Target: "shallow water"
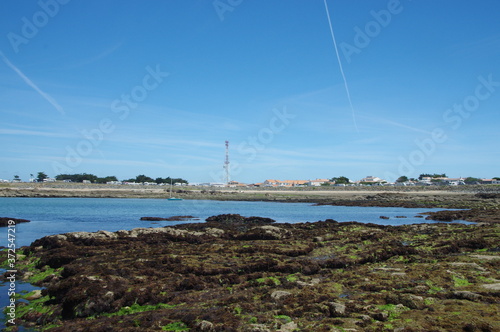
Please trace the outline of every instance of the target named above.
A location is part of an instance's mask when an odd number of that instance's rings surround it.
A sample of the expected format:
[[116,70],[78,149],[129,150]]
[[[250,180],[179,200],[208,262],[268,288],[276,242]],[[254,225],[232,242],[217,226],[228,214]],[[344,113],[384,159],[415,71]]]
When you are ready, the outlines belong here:
[[[246,216],[256,216],[272,218],[279,222],[311,222],[328,219],[333,219],[340,222],[353,221],[386,225],[398,225],[431,222],[421,218],[415,218],[419,213],[442,210],[436,209],[397,208],[387,207],[358,207],[330,206],[326,205],[318,206],[308,203],[293,203],[193,200],[171,201],[160,199],[79,198],[0,198],[0,217],[20,218],[31,220],[31,223],[21,223],[16,226],[16,243],[17,247],[28,245],[35,240],[44,236],[69,232],[82,231],[92,232],[100,230],[115,231],[122,229],[131,229],[139,227],[158,227],[186,223],[186,221],[162,221],[158,222],[140,221],[140,217],[168,217],[182,215],[191,215],[198,219],[189,222],[204,222],[207,217],[220,214],[234,213]],[[7,234],[7,228],[3,226],[0,230],[0,245],[6,246]],[[380,219],[380,215],[390,217],[388,220]],[[407,218],[394,218],[397,216],[404,216]]]

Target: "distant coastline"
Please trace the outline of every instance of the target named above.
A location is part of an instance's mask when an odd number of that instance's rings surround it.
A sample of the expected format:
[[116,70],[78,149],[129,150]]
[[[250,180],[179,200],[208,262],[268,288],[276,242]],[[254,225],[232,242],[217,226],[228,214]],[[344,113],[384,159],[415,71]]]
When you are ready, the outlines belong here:
[[[188,199],[259,201],[301,202],[336,205],[361,206],[381,206],[467,209],[500,206],[500,185],[479,185],[472,186],[384,187],[379,186],[347,187],[313,187],[291,188],[232,188],[198,187],[190,186],[174,188],[173,192],[177,197]],[[0,197],[62,197],[99,198],[148,198],[163,199],[169,196],[169,189],[150,186],[130,186],[98,184],[66,183],[11,183],[0,185]]]

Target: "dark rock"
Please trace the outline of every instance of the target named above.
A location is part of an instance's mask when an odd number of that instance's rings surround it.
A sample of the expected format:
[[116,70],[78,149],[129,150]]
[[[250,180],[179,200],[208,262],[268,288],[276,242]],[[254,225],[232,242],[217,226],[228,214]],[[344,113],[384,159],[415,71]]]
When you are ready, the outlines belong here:
[[196,217],[188,215],[190,216],[174,216],[166,218],[158,217],[141,217],[140,220],[149,221],[183,221],[193,219]]
[[30,222],[30,220],[14,218],[2,217],[0,217],[0,227],[4,227],[9,226],[9,221],[14,221],[16,225],[18,223]]
[[373,319],[384,322],[388,320],[389,316],[390,315],[386,312],[376,312],[378,313],[374,313],[371,315]]
[[412,294],[406,293],[404,294],[395,294],[389,295],[386,299],[388,303],[397,304],[401,304],[408,308],[413,309],[423,309],[425,306],[423,297]]
[[249,224],[266,224],[276,222],[273,219],[253,216],[249,217],[245,217],[238,214],[220,214],[222,215],[212,216],[206,219],[207,222],[214,222],[226,224],[242,223]]
[[381,216],[378,218],[383,219],[391,219],[389,217],[385,216]]

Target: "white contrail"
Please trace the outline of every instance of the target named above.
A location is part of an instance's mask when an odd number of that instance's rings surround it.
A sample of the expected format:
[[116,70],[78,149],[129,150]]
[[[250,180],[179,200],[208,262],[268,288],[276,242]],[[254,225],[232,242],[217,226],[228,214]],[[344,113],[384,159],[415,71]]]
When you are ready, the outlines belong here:
[[9,61],[7,57],[1,52],[0,51],[0,55],[4,63],[17,73],[25,82],[37,92],[52,105],[63,115],[65,115],[65,111],[63,110],[62,106],[58,104],[56,100],[36,86],[33,81],[32,81],[22,72],[13,64]]
[[352,116],[355,128],[358,133],[359,131],[357,125],[355,113],[350,94],[347,81],[344,72],[340,56],[338,50],[336,40],[334,34],[330,16],[328,7],[327,2],[327,0],[324,0],[324,3],[327,16],[329,24],[330,30],[331,35],[335,50],[340,70],[344,83],[346,92],[349,102],[352,114]]

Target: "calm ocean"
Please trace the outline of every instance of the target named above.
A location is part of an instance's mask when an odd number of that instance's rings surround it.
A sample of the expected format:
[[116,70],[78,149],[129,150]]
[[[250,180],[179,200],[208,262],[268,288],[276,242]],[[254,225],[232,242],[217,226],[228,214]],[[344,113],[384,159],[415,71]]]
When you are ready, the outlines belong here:
[[[93,232],[100,230],[115,231],[123,229],[127,230],[139,227],[159,227],[184,223],[163,221],[159,222],[141,221],[140,217],[168,217],[182,215],[190,215],[200,219],[192,222],[204,222],[207,217],[220,214],[234,213],[246,216],[256,216],[272,218],[279,222],[311,222],[328,219],[333,219],[340,222],[351,221],[389,225],[397,225],[427,222],[424,218],[415,218],[420,212],[437,211],[442,209],[423,209],[368,207],[316,206],[309,203],[291,203],[193,200],[171,201],[160,199],[123,199],[101,198],[0,198],[0,217],[20,218],[31,220],[31,223],[21,223],[16,226],[16,243],[17,247],[28,245],[35,240],[48,235],[79,231]],[[7,227],[0,227],[0,245],[6,246],[7,234]],[[387,220],[379,219],[382,215],[391,218]],[[404,216],[407,218],[393,218],[396,216]]]

